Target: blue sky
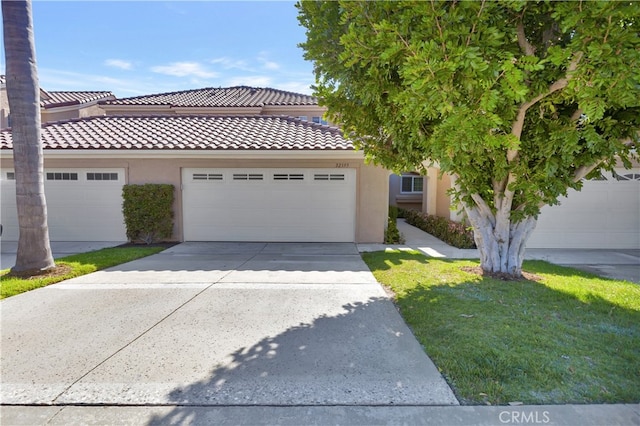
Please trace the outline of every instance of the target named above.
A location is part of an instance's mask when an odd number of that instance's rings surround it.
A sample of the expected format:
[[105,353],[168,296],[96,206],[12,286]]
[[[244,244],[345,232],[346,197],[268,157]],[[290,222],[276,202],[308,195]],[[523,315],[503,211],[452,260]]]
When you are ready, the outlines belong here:
[[[314,79],[312,63],[303,59],[303,50],[296,46],[305,40],[305,30],[298,25],[295,1],[58,1],[33,0],[34,29],[40,86],[46,90],[111,90],[118,98],[194,88],[244,85],[275,88],[310,94]],[[1,67],[4,71],[4,54]]]

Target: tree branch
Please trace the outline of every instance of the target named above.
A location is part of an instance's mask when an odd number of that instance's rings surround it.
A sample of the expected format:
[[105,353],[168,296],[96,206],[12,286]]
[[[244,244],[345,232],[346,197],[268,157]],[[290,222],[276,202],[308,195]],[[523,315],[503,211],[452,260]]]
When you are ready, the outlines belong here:
[[[475,31],[477,19],[473,24],[471,30],[470,34],[468,35],[466,43],[466,47],[468,47],[469,46],[471,41],[471,37]],[[477,18],[479,18],[484,8],[486,0],[482,0],[480,8],[476,17]]]
[[576,121],[582,116],[583,112],[583,110],[579,108],[572,114],[572,115],[570,119],[572,121]]
[[[519,109],[516,119],[512,126],[512,133],[516,138],[520,139],[523,128],[526,115],[528,109],[546,97],[565,88],[572,77],[572,72],[576,70],[579,63],[583,56],[583,52],[577,52],[567,68],[567,71],[564,77],[551,84],[546,92],[541,93],[529,101],[522,104]],[[518,155],[518,150],[507,150],[507,158],[510,164]]]
[[577,182],[584,178],[587,175],[601,164],[601,162],[600,162],[595,163],[595,164],[587,166],[582,166],[577,169],[574,174],[573,178],[573,182]]
[[524,29],[524,25],[522,21],[522,16],[521,16],[516,28],[517,36],[518,43],[521,49],[526,56],[533,56],[535,53],[535,47],[528,42]]
[[470,195],[474,201],[479,210],[487,219],[491,224],[493,228],[495,225],[495,216],[491,209],[484,200],[479,194],[475,193]]
[[441,44],[445,60],[448,60],[448,56],[446,52],[446,44],[444,38],[443,31],[436,13],[434,5],[434,0],[431,0],[430,4],[435,16],[435,20],[437,27],[438,28],[441,40]]

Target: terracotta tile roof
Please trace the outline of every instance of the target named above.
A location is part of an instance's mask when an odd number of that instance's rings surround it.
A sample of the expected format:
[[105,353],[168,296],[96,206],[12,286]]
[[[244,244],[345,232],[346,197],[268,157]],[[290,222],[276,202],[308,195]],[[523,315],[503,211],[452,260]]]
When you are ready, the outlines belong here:
[[51,108],[72,105],[77,105],[99,100],[106,100],[110,98],[115,98],[112,92],[108,91],[47,91],[41,90],[41,106],[46,109]]
[[307,95],[268,88],[256,88],[244,86],[225,88],[207,88],[165,93],[118,99],[100,102],[107,105],[167,105],[175,107],[249,107],[282,106],[318,105],[317,98]]
[[[97,116],[47,124],[43,126],[41,135],[44,149],[77,149],[152,150],[354,150],[353,144],[344,138],[339,129],[283,116]],[[11,130],[0,131],[0,149],[12,149]]]

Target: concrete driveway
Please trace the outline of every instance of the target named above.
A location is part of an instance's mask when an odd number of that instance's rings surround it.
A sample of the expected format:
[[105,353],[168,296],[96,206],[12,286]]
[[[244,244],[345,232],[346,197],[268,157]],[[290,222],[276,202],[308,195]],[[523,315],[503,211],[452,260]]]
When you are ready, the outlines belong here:
[[161,418],[153,419],[160,425],[172,419],[198,415],[190,406],[458,405],[457,400],[360,257],[354,244],[228,243],[183,243],[156,255],[6,299],[1,302],[2,337],[0,402],[4,404],[103,405],[180,405]]

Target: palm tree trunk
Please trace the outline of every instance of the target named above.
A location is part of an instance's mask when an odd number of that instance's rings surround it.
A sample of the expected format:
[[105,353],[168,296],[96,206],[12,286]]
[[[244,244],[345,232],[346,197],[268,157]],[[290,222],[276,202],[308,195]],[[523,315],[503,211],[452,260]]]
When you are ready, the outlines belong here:
[[51,252],[47,221],[47,211],[44,190],[43,154],[40,134],[40,102],[31,7],[31,0],[2,0],[2,9],[6,66],[6,85],[11,117],[14,163],[16,184],[17,211],[19,227],[19,237],[16,264],[11,270],[17,272],[47,270],[55,266]]

